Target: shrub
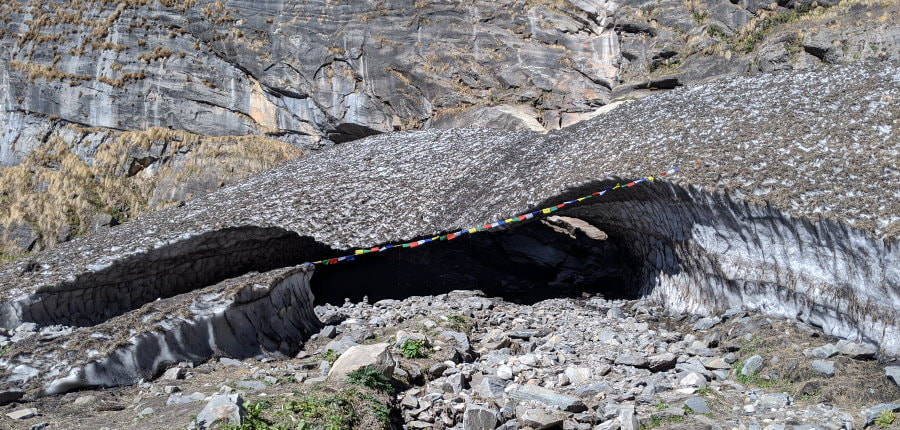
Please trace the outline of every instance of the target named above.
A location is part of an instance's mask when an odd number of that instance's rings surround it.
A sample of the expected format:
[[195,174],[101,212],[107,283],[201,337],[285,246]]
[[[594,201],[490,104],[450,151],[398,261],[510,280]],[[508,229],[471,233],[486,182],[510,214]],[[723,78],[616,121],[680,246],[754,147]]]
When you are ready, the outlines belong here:
[[425,340],[420,340],[406,339],[401,346],[400,349],[401,354],[406,358],[410,359],[421,358],[426,358],[428,354],[427,348],[425,344]]
[[347,379],[349,383],[363,386],[373,390],[391,393],[395,391],[391,379],[378,371],[370,367],[363,367],[350,372]]

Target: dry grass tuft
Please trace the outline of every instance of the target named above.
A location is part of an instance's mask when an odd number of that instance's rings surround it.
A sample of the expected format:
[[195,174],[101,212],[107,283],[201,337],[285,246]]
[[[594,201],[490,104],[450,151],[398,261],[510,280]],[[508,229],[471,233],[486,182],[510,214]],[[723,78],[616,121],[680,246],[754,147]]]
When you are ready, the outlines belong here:
[[[238,136],[210,137],[161,128],[119,133],[104,129],[86,128],[70,125],[64,136],[75,136],[76,143],[89,133],[106,133],[106,139],[98,148],[90,164],[72,151],[69,143],[58,136],[51,137],[48,142],[30,153],[20,165],[0,169],[0,224],[6,228],[24,223],[37,233],[42,248],[54,245],[60,240],[61,233],[67,230],[74,236],[87,233],[96,214],[107,213],[121,223],[149,211],[175,205],[180,201],[204,194],[222,186],[302,155],[300,148],[272,139],[259,136]],[[13,255],[21,253],[6,237],[0,237],[0,254]]]

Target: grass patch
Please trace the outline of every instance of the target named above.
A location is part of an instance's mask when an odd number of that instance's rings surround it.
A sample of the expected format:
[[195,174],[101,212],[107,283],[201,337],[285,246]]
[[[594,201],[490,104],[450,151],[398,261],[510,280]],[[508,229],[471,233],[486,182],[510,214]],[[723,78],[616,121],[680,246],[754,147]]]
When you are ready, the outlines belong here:
[[271,406],[268,402],[260,401],[258,402],[250,403],[245,408],[245,412],[240,425],[227,424],[222,428],[225,430],[260,430],[279,429],[279,427],[273,427],[271,422],[263,418],[262,415],[263,410],[271,408]]
[[400,351],[403,356],[408,359],[424,358],[428,357],[429,353],[425,340],[406,339],[400,347]]
[[894,423],[896,419],[894,412],[889,410],[884,410],[875,418],[874,423],[880,428],[886,428]]
[[661,411],[666,409],[669,408],[669,405],[665,403],[661,402],[658,402],[654,407],[657,411]]
[[712,393],[712,389],[708,387],[701,387],[697,389],[697,394],[701,396],[710,396]]
[[380,372],[370,367],[362,367],[364,368],[357,369],[347,374],[349,383],[362,386],[377,391],[385,392],[391,394],[396,392],[392,379],[386,376]]
[[474,326],[472,319],[464,315],[451,315],[447,317],[449,322],[449,328],[455,331],[461,332],[467,334],[471,334],[471,331]]
[[329,349],[322,355],[322,359],[329,362],[329,363],[333,365],[334,363],[340,356],[335,350]]

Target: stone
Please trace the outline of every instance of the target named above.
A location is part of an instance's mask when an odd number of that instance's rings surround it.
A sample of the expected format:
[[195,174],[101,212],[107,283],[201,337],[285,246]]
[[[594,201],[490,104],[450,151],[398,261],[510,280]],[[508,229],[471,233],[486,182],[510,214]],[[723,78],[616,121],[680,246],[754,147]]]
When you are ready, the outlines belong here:
[[197,415],[195,422],[200,429],[209,429],[220,423],[225,423],[237,426],[240,426],[243,413],[243,399],[237,394],[223,395],[221,394],[212,396],[208,403],[204,407]]
[[614,363],[617,365],[624,365],[636,367],[646,367],[648,363],[647,359],[641,356],[628,354],[622,354],[617,356]]
[[333,325],[328,325],[324,327],[320,333],[320,336],[330,339],[334,339],[337,335],[338,333],[337,328]]
[[184,378],[185,374],[185,369],[180,367],[172,367],[174,368],[167,369],[159,379],[166,380],[179,380]]
[[[900,385],[900,366],[886,366],[884,370],[885,376],[895,384]],[[2,404],[2,401],[0,401],[0,404]]]
[[746,360],[743,364],[743,366],[740,371],[741,375],[746,376],[750,376],[757,373],[762,367],[764,362],[762,357],[759,355],[753,355]]
[[42,430],[47,428],[51,425],[50,424],[49,422],[38,422],[40,423],[33,424],[30,428],[30,430]]
[[545,409],[540,407],[532,408],[528,408],[521,405],[516,408],[516,416],[518,421],[525,426],[537,429],[548,429],[560,426],[567,417],[565,413]]
[[340,356],[335,362],[328,373],[328,379],[334,381],[346,381],[348,373],[361,368],[369,367],[388,377],[392,376],[396,363],[390,352],[390,344],[386,343],[380,343],[369,345],[360,345],[352,347]]
[[419,404],[418,399],[414,396],[409,394],[405,394],[400,403],[401,407],[407,409],[413,409],[417,408]]
[[700,397],[694,396],[686,399],[684,405],[689,408],[696,413],[703,414],[710,413],[711,411],[707,404],[706,400]]
[[718,317],[709,317],[705,318],[700,318],[691,328],[696,331],[708,330],[719,324],[722,320]]
[[691,387],[707,387],[707,381],[705,377],[695,372],[690,372],[679,381],[680,386]]
[[262,390],[268,387],[264,382],[259,381],[247,380],[236,381],[235,385],[239,388],[250,390]]
[[443,362],[438,362],[429,367],[428,373],[432,378],[436,378],[442,376],[449,367],[447,363]]
[[359,345],[358,343],[348,336],[342,337],[342,338],[329,342],[324,349],[325,351],[330,350],[334,351],[340,355],[352,348]]
[[617,420],[619,421],[621,430],[640,430],[640,426],[635,413],[635,407],[632,405],[624,405],[619,408]]
[[146,417],[155,413],[155,409],[148,407],[141,410],[138,415],[140,417]]
[[833,361],[819,360],[813,360],[811,367],[813,371],[825,375],[826,377],[830,377],[834,376],[835,372],[835,364]]
[[619,420],[608,420],[594,426],[593,430],[619,430],[622,428],[621,424]]
[[768,394],[764,394],[759,397],[760,407],[763,409],[779,409],[783,408],[791,403],[791,398],[788,394],[782,393],[770,393]]
[[551,333],[549,330],[543,329],[524,329],[520,330],[512,330],[507,332],[507,334],[511,339],[529,340],[533,338],[539,338],[547,336]]
[[19,400],[25,395],[25,391],[15,390],[5,390],[0,392],[0,406],[6,405]]
[[809,351],[809,356],[813,358],[822,359],[827,359],[832,357],[838,354],[838,351],[834,344],[829,343],[813,349]]
[[492,430],[497,427],[499,420],[497,414],[493,410],[477,405],[468,405],[465,410],[463,417],[463,430]]
[[865,344],[860,344],[844,340],[839,340],[835,346],[840,354],[848,356],[853,359],[862,360],[874,359],[877,352],[877,348],[871,345]]
[[593,397],[600,393],[612,393],[616,391],[612,386],[605,382],[596,382],[585,386],[578,387],[574,390],[576,394],[581,397]]
[[625,318],[625,314],[623,312],[619,307],[615,306],[610,308],[607,312],[607,318],[621,319]]
[[569,383],[573,385],[582,385],[590,381],[592,377],[591,369],[584,367],[567,367],[565,371],[565,375],[568,379]]
[[224,365],[233,366],[243,366],[243,364],[241,361],[237,360],[227,357],[222,357],[219,359],[219,363]]
[[502,399],[506,385],[506,381],[499,377],[489,376],[484,376],[479,383],[473,386],[475,390],[482,398],[489,399]]
[[456,373],[446,378],[448,379],[445,385],[444,391],[450,392],[456,394],[458,394],[462,391],[468,388],[468,384],[465,376],[461,373]]
[[23,420],[31,418],[37,416],[38,412],[36,408],[24,408],[7,413],[6,415],[10,418],[14,420]]
[[496,375],[500,378],[506,380],[512,379],[513,375],[513,371],[510,366],[503,364],[505,365],[501,365],[497,368]]
[[667,353],[658,354],[647,357],[647,362],[646,367],[653,372],[659,372],[669,370],[675,367],[678,358],[672,353],[667,352]]
[[498,350],[509,346],[511,343],[509,336],[501,330],[497,329],[491,329],[482,341],[482,349],[488,351]]
[[554,406],[566,412],[581,412],[587,410],[587,407],[579,398],[563,394],[535,385],[529,384],[525,384],[509,391],[508,395],[512,398],[522,401],[534,401],[542,403],[549,406]]
[[710,370],[718,370],[731,369],[731,365],[726,362],[723,358],[715,357],[717,358],[711,358],[703,362],[703,366]]
[[93,404],[96,400],[96,396],[92,395],[83,395],[78,397],[74,400],[73,404],[77,406],[83,406]]

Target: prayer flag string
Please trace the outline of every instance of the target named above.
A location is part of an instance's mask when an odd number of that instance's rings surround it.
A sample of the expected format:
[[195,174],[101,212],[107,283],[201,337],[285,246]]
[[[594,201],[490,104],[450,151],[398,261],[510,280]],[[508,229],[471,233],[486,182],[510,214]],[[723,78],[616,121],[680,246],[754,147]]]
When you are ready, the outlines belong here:
[[304,263],[302,265],[331,265],[346,261],[353,261],[358,256],[367,254],[384,252],[396,248],[414,248],[438,241],[447,241],[506,225],[529,220],[539,216],[553,213],[567,206],[573,205],[592,198],[601,196],[610,191],[627,188],[631,188],[638,184],[645,182],[652,182],[658,179],[672,175],[678,172],[679,168],[673,168],[655,176],[651,175],[628,183],[623,185],[607,186],[603,190],[549,207],[532,211],[516,216],[500,220],[495,222],[457,231],[450,233],[410,242],[399,244],[391,244],[364,249],[357,249],[350,255]]

